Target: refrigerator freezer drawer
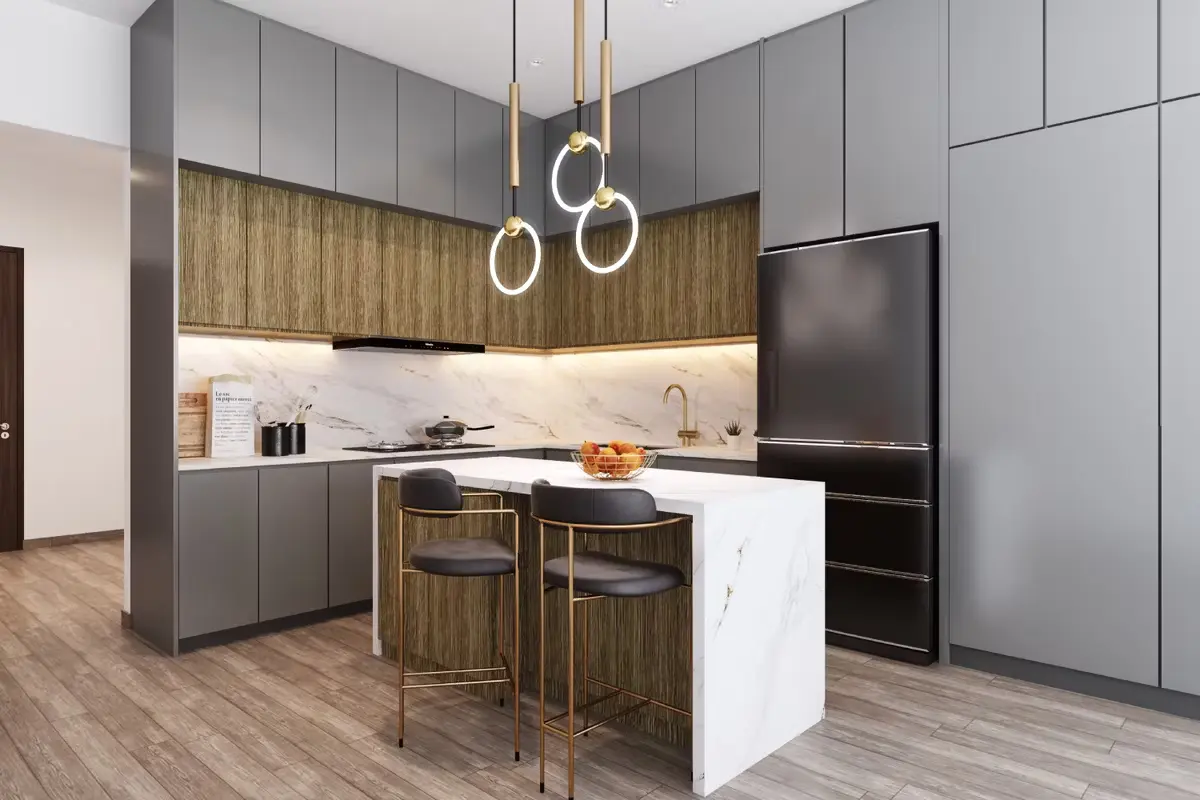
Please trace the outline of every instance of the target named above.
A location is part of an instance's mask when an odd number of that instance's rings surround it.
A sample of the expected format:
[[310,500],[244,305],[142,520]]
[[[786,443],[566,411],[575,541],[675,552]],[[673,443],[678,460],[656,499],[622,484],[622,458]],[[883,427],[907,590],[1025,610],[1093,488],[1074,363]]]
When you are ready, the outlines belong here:
[[826,539],[827,561],[929,577],[934,575],[935,561],[933,509],[924,505],[900,504],[874,500],[826,497]]
[[824,481],[828,493],[932,502],[934,491],[934,453],[932,449],[849,446],[811,443],[785,443],[773,441],[760,441],[758,447],[758,476],[763,477]]
[[934,648],[934,604],[936,600],[936,581],[908,579],[844,569],[829,565],[826,572],[827,586],[827,631],[878,643],[897,645],[914,651],[931,652]]

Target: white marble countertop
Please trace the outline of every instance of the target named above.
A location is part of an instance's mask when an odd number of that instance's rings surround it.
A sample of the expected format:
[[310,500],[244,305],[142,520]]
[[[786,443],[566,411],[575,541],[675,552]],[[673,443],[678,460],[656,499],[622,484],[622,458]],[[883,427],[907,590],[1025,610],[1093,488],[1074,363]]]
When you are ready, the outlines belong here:
[[[485,447],[453,449],[442,452],[424,451],[401,453],[381,453],[320,448],[301,455],[274,457],[258,455],[233,458],[188,458],[179,460],[179,472],[213,470],[359,461],[384,461],[402,459],[424,459],[433,456],[467,455],[486,453],[499,453],[523,450],[549,449],[571,451],[577,448],[578,444],[557,440],[546,440],[500,444]],[[721,446],[698,446],[698,447],[664,449],[657,451],[661,456],[752,461],[757,459],[756,448],[736,450]]]

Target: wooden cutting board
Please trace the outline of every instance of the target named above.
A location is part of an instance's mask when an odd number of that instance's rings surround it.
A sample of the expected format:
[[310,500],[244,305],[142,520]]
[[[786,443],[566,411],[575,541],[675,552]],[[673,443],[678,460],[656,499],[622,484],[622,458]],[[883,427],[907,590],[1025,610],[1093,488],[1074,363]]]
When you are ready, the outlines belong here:
[[208,396],[206,392],[186,392],[178,394],[178,458],[205,457],[206,427]]

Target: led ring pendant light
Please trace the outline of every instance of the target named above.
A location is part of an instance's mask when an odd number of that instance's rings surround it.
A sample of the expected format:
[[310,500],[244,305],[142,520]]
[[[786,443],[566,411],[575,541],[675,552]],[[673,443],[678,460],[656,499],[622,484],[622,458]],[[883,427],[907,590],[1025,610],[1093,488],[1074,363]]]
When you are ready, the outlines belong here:
[[[523,293],[533,284],[540,270],[542,253],[539,237],[532,225],[517,215],[517,190],[520,184],[519,146],[520,116],[519,86],[516,73],[516,27],[517,19],[516,0],[513,0],[513,64],[512,81],[509,86],[509,138],[510,182],[512,194],[512,215],[507,218],[502,228],[497,232],[489,252],[489,269],[491,280],[499,291],[510,296],[515,296]],[[525,282],[515,289],[509,288],[502,283],[497,273],[497,252],[504,237],[517,238],[527,232],[534,245],[534,262],[530,273]]]

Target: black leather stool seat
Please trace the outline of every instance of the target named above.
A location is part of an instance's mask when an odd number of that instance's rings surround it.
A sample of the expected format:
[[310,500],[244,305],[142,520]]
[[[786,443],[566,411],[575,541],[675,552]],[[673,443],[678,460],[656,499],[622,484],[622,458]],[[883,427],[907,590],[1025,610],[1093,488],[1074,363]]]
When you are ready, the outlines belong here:
[[[639,597],[655,594],[679,587],[685,583],[684,574],[673,566],[653,562],[634,560],[597,552],[577,552],[575,556],[574,583],[576,591],[588,594],[618,597]],[[561,557],[545,561],[544,571],[546,583],[559,588],[568,588],[568,558]]]
[[474,577],[513,574],[516,562],[512,547],[493,538],[460,538],[428,541],[412,546],[409,555],[409,560],[413,567],[428,573],[447,576]]

